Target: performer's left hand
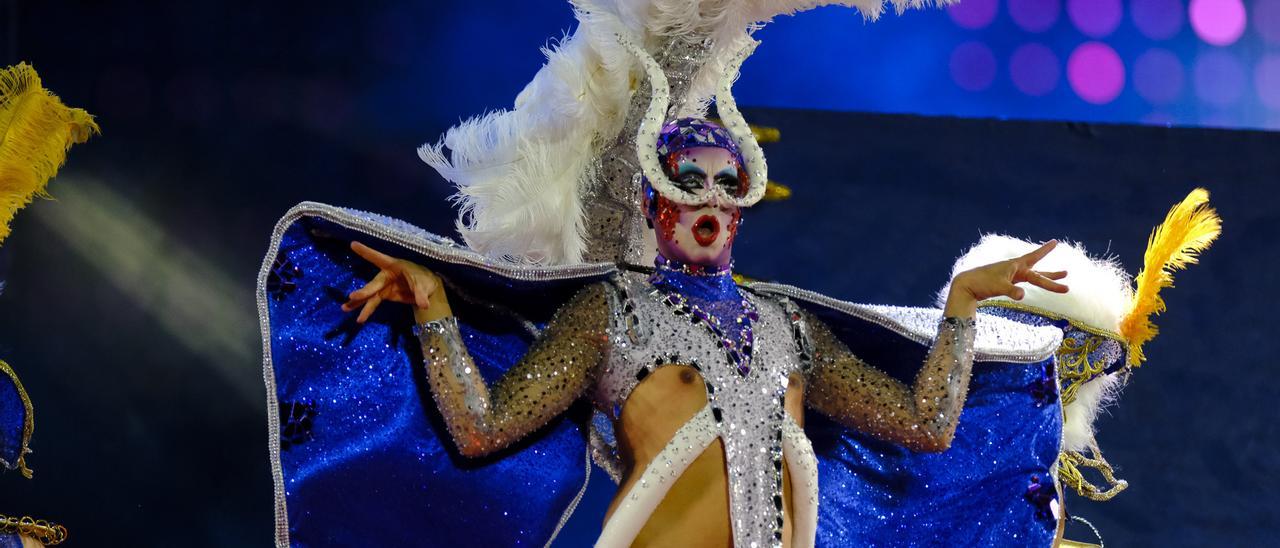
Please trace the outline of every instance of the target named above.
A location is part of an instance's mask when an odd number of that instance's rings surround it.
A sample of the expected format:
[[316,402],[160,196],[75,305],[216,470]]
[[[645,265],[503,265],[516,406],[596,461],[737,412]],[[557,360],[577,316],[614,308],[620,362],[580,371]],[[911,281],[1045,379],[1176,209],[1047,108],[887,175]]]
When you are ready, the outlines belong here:
[[1067,277],[1067,271],[1050,272],[1033,270],[1033,266],[1057,246],[1057,240],[1051,240],[1035,250],[1023,256],[979,267],[959,273],[953,279],[944,312],[946,316],[967,318],[974,316],[978,302],[1003,295],[1015,300],[1021,300],[1026,292],[1016,284],[1028,283],[1056,293],[1066,293],[1069,287],[1055,281]]

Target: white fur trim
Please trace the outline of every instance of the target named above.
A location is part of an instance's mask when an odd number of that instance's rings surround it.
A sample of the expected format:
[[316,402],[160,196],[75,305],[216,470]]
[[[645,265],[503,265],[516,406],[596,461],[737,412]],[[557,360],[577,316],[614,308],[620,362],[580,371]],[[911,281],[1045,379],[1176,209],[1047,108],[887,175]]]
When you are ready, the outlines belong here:
[[1097,415],[1116,401],[1124,384],[1123,379],[1117,374],[1113,373],[1100,376],[1080,386],[1073,401],[1063,408],[1064,415],[1062,449],[1069,451],[1084,451],[1094,438],[1095,432],[1094,425]]
[[[1081,245],[1059,240],[1059,245],[1035,266],[1036,271],[1068,271],[1068,276],[1060,281],[1070,288],[1069,293],[1061,294],[1023,283],[1025,294],[1020,303],[1048,310],[1089,326],[1118,333],[1120,322],[1132,298],[1132,280],[1113,258],[1091,258]],[[1021,256],[1035,249],[1041,245],[1004,235],[988,234],[958,259],[953,266],[952,277],[960,273],[980,266]],[[949,283],[938,293],[937,304],[943,306],[950,287]],[[1005,296],[993,300],[1011,300]]]

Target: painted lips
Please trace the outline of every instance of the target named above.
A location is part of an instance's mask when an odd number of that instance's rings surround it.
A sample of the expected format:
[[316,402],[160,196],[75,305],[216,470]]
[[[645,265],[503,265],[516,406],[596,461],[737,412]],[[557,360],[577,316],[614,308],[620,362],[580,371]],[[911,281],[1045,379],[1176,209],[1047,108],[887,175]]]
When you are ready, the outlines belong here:
[[720,224],[717,218],[712,215],[703,215],[697,219],[692,228],[692,234],[695,240],[700,246],[707,247],[713,244],[716,240],[720,231]]

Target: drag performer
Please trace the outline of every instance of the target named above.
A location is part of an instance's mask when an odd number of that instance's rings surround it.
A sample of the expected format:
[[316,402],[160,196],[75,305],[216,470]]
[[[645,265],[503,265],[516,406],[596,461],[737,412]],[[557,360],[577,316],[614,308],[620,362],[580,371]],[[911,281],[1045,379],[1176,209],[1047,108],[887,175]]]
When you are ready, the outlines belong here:
[[[0,244],[10,235],[10,223],[17,211],[42,194],[65,160],[67,150],[74,144],[82,143],[98,131],[98,126],[86,111],[66,107],[55,95],[43,88],[39,77],[31,66],[24,63],[0,70]],[[26,461],[34,428],[33,406],[14,369],[0,360],[0,472],[15,471],[28,480],[33,475]],[[0,508],[0,547],[27,548],[59,544],[67,538],[67,531],[63,526],[27,516],[12,516],[10,508]],[[5,288],[0,280],[0,292]]]
[[920,451],[942,451],[948,446],[961,411],[973,357],[973,321],[977,301],[996,296],[1022,297],[1021,282],[1064,293],[1063,272],[1037,273],[1031,266],[1054,247],[1052,242],[1025,255],[961,273],[953,280],[935,340],[911,386],[900,382],[856,357],[822,322],[787,299],[740,290],[731,274],[731,248],[744,208],[762,193],[763,183],[744,162],[733,137],[717,125],[686,118],[665,126],[657,146],[661,181],[646,188],[646,216],[655,226],[659,254],[653,274],[623,273],[583,288],[558,311],[526,354],[490,389],[474,366],[440,278],[420,265],[390,257],[356,242],[352,249],[381,269],[370,283],[351,294],[345,310],[359,309],[361,323],[385,300],[414,304],[432,393],[460,453],[475,457],[503,449],[546,424],[587,393],[608,414],[619,437],[623,480],[598,543],[603,546],[665,546],[683,541],[701,545],[813,545],[816,529],[817,474],[812,449],[801,429],[804,404],[847,426]]
[[[1036,273],[1031,266],[1054,245],[960,275],[945,310],[856,305],[780,284],[756,283],[741,289],[731,281],[731,248],[743,208],[759,200],[767,180],[764,157],[728,93],[738,67],[753,45],[747,23],[799,7],[744,4],[631,6],[579,3],[579,26],[517,100],[516,108],[467,122],[421,152],[424,159],[461,188],[465,246],[377,215],[311,203],[296,206],[277,225],[259,280],[279,544],[549,544],[581,502],[594,462],[620,484],[599,540],[600,545],[658,544],[695,535],[717,544],[801,546],[893,541],[898,533],[869,522],[856,531],[835,519],[869,503],[846,482],[821,480],[823,467],[855,468],[841,451],[858,445],[857,435],[881,444],[884,453],[944,450],[958,426],[972,363],[1046,366],[1062,332],[973,313],[978,300],[998,295],[1021,296],[1023,281],[1060,291],[1062,272]],[[699,116],[713,96],[723,128]],[[414,307],[379,307],[386,300],[413,303]]]
[[[277,224],[259,279],[278,545],[469,545],[550,544],[582,502],[594,463],[621,486],[608,511],[600,545],[662,543],[674,535],[706,534],[711,542],[751,545],[1052,545],[1059,537],[1058,469],[1065,436],[1054,359],[1064,346],[1062,325],[972,312],[978,299],[1041,290],[1023,282],[1048,246],[966,266],[957,278],[940,310],[860,305],[773,283],[731,284],[729,259],[742,208],[758,200],[767,177],[764,160],[727,89],[753,43],[747,30],[775,14],[813,7],[817,2],[582,2],[575,34],[548,51],[548,63],[518,97],[514,108],[468,120],[419,153],[459,190],[461,244],[378,215],[312,203],[299,204]],[[705,108],[714,98],[723,128],[705,122]],[[1064,289],[1055,280],[1035,278],[1048,291]],[[971,329],[972,359],[962,351]],[[415,305],[381,308],[387,299]],[[880,3],[859,4],[872,17]]]

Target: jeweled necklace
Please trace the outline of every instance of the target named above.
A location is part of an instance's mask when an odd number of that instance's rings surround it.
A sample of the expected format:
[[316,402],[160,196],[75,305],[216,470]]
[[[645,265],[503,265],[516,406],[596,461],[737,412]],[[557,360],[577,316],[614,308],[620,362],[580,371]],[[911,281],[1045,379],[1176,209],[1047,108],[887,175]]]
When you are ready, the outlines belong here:
[[704,265],[690,264],[668,259],[658,254],[655,259],[656,276],[663,272],[679,272],[691,276],[698,276],[717,277],[730,274],[732,267],[732,261],[723,265]]
[[[754,339],[752,325],[759,318],[756,306],[742,294],[732,279],[731,266],[717,267],[703,267],[699,265],[687,265],[659,256],[655,263],[657,267],[649,282],[654,286],[654,296],[669,307],[675,315],[687,318],[690,323],[702,326],[718,339],[718,346],[724,350],[730,363],[741,376],[746,377],[750,370]],[[709,301],[724,300],[732,298],[738,301],[738,312],[723,318],[704,309],[690,300],[688,293],[703,293],[702,297]]]

